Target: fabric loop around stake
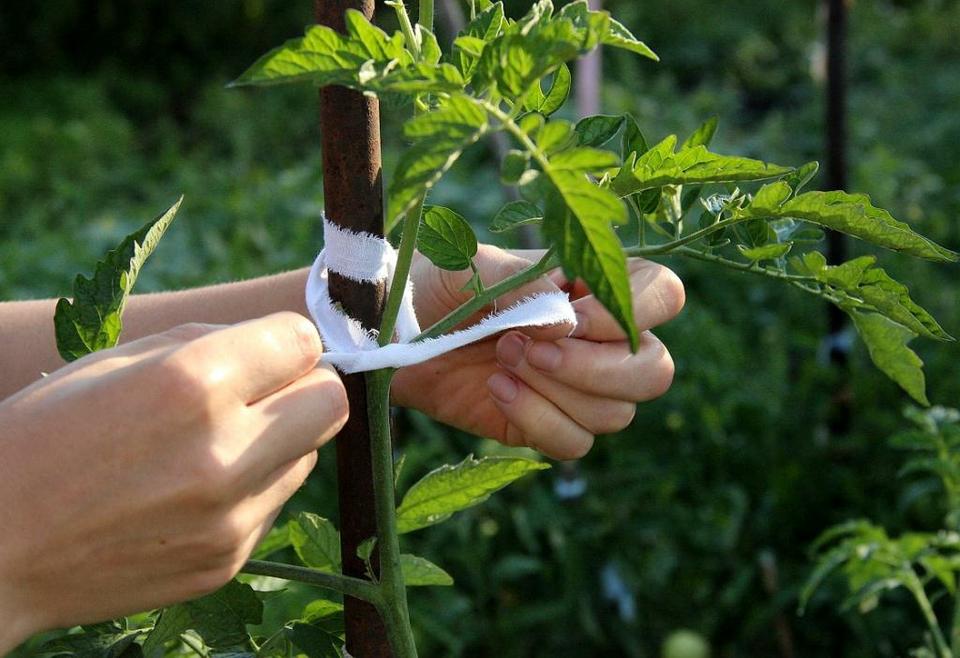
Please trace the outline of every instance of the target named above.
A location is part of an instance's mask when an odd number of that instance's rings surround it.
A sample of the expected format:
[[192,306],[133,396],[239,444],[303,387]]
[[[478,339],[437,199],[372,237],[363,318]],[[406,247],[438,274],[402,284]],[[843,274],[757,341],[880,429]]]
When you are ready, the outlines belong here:
[[323,361],[333,365],[346,374],[415,365],[506,330],[520,327],[543,326],[577,322],[574,311],[566,293],[558,292],[537,294],[523,299],[506,309],[483,318],[480,322],[463,330],[424,340],[413,342],[421,331],[414,309],[412,283],[407,282],[397,319],[396,336],[398,342],[379,347],[376,332],[365,330],[359,322],[348,316],[334,304],[329,295],[329,272],[357,281],[391,283],[396,265],[396,252],[387,240],[367,233],[359,233],[340,227],[324,218],[324,249],[320,251],[309,273],[306,289],[306,304],[324,343]]

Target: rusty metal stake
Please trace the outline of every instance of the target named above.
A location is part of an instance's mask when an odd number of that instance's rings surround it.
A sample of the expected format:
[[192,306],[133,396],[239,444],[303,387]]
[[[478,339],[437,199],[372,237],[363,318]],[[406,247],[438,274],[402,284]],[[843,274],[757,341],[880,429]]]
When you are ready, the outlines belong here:
[[[353,230],[383,236],[383,201],[378,100],[346,88],[331,86],[320,90],[320,119],[325,207],[328,220]],[[365,565],[355,552],[364,539],[377,535],[366,388],[363,374],[344,376],[351,411],[350,418],[336,440],[339,504],[343,574],[365,578]],[[345,597],[345,626],[347,650],[355,658],[389,658],[391,654],[384,626],[374,606],[363,601]],[[343,310],[369,328],[379,327],[385,300],[385,286],[357,282],[330,274],[330,297],[342,305]],[[318,23],[345,32],[344,16],[347,9],[356,9],[372,20],[374,12],[374,0],[315,0],[315,15]],[[378,556],[373,555],[372,565],[379,565]]]

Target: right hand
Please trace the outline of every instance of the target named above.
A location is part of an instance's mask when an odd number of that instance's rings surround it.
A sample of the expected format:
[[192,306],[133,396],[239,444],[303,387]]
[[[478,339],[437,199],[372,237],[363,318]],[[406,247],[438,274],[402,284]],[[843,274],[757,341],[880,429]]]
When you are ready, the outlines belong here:
[[271,525],[286,500],[300,487],[316,463],[316,449],[332,438],[348,418],[348,403],[342,383],[331,367],[316,367],[323,351],[316,330],[306,318],[293,313],[282,313],[232,326],[187,325],[82,358],[0,403],[0,620],[0,656],[36,631],[104,620],[193,598],[217,589],[234,576]]

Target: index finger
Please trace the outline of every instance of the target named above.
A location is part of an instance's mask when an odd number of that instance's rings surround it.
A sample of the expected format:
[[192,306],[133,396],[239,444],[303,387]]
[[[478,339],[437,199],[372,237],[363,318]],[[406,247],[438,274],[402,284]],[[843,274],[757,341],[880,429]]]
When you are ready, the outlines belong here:
[[291,312],[281,312],[241,323],[208,334],[190,342],[175,351],[171,357],[182,360],[184,367],[214,386],[239,399],[246,404],[253,403],[297,380],[315,367],[322,356],[322,344],[315,326],[304,316]]

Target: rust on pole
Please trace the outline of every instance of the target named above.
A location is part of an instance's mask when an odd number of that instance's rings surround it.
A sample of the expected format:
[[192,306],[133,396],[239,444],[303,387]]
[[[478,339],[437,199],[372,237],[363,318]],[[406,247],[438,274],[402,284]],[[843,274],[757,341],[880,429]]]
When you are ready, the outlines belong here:
[[[342,87],[331,86],[320,89],[320,120],[325,208],[328,220],[349,229],[383,236],[383,201],[378,100]],[[365,578],[365,565],[356,555],[357,545],[376,534],[376,524],[366,386],[362,373],[343,377],[351,408],[350,418],[336,440],[339,506],[343,573]],[[355,658],[389,658],[391,653],[383,625],[375,608],[368,603],[347,597],[345,601],[345,625],[347,650]],[[342,305],[343,310],[369,328],[379,327],[385,300],[384,286],[357,282],[330,274],[330,298]],[[345,32],[344,16],[347,9],[356,9],[372,20],[374,11],[374,0],[314,0],[317,23]]]

